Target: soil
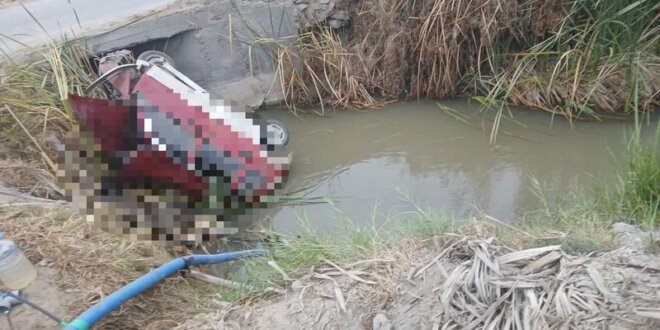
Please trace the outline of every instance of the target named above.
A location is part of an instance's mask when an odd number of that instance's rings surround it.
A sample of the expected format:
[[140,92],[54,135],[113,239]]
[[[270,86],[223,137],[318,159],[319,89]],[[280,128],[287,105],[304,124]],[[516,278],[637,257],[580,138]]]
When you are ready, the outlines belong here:
[[[448,241],[440,244],[430,244],[414,250],[391,252],[384,258],[361,264],[313,270],[310,274],[291,283],[290,288],[282,295],[245,305],[228,306],[212,314],[200,315],[183,324],[178,330],[207,329],[360,329],[388,330],[393,329],[451,329],[468,328],[468,320],[476,328],[486,327],[488,321],[498,329],[505,324],[496,322],[498,317],[513,322],[524,322],[532,328],[540,328],[542,323],[550,329],[648,329],[660,327],[660,255],[653,252],[641,252],[628,246],[623,246],[617,250],[590,256],[568,256],[551,246],[554,252],[538,254],[526,260],[513,274],[522,274],[525,267],[535,265],[557,251],[560,260],[554,266],[538,268],[538,274],[545,274],[540,288],[534,289],[518,287],[514,289],[524,294],[513,294],[503,301],[506,308],[497,308],[497,301],[480,301],[480,284],[487,293],[502,290],[488,291],[488,282],[461,283],[457,280],[463,273],[465,281],[479,276],[478,264],[483,256],[479,251],[489,251],[498,256],[490,259],[505,273],[504,254],[519,255],[509,249],[497,246],[481,238],[478,239]],[[548,295],[556,297],[542,307],[545,316],[536,320],[531,312],[533,302],[543,301]],[[517,304],[520,312],[518,320],[509,313]],[[473,254],[466,246],[488,246],[487,250],[473,249]],[[485,315],[481,322],[470,313]],[[525,295],[537,295],[531,300],[525,300]],[[505,293],[500,299],[507,298]]]
[[[67,307],[71,304],[73,297],[70,293],[60,288],[57,283],[61,280],[56,270],[50,267],[47,260],[43,260],[37,267],[38,275],[35,281],[21,292],[28,300],[37,304],[57,317],[62,318],[70,312]],[[23,304],[13,307],[9,315],[13,329],[8,323],[7,315],[0,316],[0,328],[4,329],[23,330],[57,329],[59,325],[43,314],[26,305]]]

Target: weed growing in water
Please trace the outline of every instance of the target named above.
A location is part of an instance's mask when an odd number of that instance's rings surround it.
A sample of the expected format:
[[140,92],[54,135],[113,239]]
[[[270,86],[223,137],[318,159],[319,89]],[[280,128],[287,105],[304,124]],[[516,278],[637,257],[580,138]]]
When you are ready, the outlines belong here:
[[654,228],[660,207],[660,121],[657,126],[653,140],[645,143],[637,134],[628,139],[627,149],[624,160],[617,174],[616,183],[613,187],[602,187],[596,195],[596,202],[598,207],[602,212],[616,216],[622,221]]

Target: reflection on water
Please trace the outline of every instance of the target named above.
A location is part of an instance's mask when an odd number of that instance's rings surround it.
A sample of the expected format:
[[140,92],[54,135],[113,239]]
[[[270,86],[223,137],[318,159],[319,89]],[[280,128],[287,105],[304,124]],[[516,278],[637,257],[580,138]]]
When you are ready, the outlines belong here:
[[304,213],[319,231],[331,230],[335,227],[338,209],[355,223],[370,224],[374,206],[378,204],[380,213],[375,222],[382,222],[386,213],[392,210],[405,211],[413,207],[397,190],[408,192],[418,204],[444,210],[458,217],[464,217],[481,210],[502,220],[509,220],[522,212],[539,207],[531,191],[530,173],[545,182],[561,187],[568,186],[573,180],[590,175],[611,179],[613,167],[611,154],[617,157],[623,152],[622,138],[624,129],[633,125],[619,121],[575,123],[573,127],[564,119],[551,117],[543,112],[511,109],[515,120],[503,120],[496,146],[488,144],[492,114],[478,111],[478,106],[461,99],[442,103],[471,116],[466,124],[438,108],[434,102],[418,102],[394,104],[383,109],[360,112],[330,112],[326,118],[308,114],[299,118],[283,110],[266,110],[262,116],[279,119],[287,124],[290,134],[289,150],[295,152],[288,187],[294,187],[312,179],[318,186],[308,195],[336,198],[336,207],[326,204],[282,207],[271,211],[272,225],[277,231],[300,232],[296,217]]

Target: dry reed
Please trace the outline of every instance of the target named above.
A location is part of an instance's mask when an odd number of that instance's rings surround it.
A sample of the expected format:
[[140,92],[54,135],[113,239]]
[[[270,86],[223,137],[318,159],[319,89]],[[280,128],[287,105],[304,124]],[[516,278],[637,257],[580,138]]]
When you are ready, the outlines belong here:
[[95,79],[89,53],[78,44],[65,42],[59,45],[51,44],[38,54],[39,60],[29,64],[12,67],[0,78],[0,147],[6,158],[41,168],[46,168],[54,173],[57,155],[55,146],[72,128],[76,123],[76,119],[66,103],[69,94],[81,95],[83,90]]
[[[442,310],[440,321],[445,329],[505,328],[516,329],[593,329],[617,325],[650,324],[633,309],[652,302],[645,292],[632,289],[626,292],[629,297],[624,296],[611,286],[625,276],[626,271],[612,267],[610,256],[606,255],[600,258],[584,257],[571,257],[563,253],[560,246],[549,246],[519,251],[511,251],[493,243],[491,239],[471,239],[451,253],[455,255],[470,255],[470,259],[462,262],[449,274],[439,290]],[[637,298],[640,305],[626,306],[625,301],[633,297]],[[631,255],[625,249],[609,253],[615,256]]]
[[[485,105],[499,107],[509,103],[540,109],[573,119],[604,112],[621,112],[633,109],[652,110],[660,107],[660,61],[657,54],[658,26],[646,23],[653,20],[648,1],[636,1],[628,6],[614,1],[598,1],[582,0],[568,3],[555,0],[532,1],[526,0],[509,1],[495,0],[462,1],[404,0],[365,1],[341,4],[350,12],[350,27],[334,29],[321,25],[306,29],[292,46],[275,47],[275,60],[286,101],[290,107],[318,105],[336,108],[365,108],[378,107],[386,102],[403,98],[443,98],[457,96],[474,96]],[[494,128],[492,143],[497,135]]]
[[291,282],[291,290],[275,298],[230,306],[214,315],[200,315],[183,324],[179,329],[219,328],[228,329],[264,329],[285,324],[291,328],[325,327],[330,328],[348,328],[360,324],[366,328],[376,327],[376,314],[384,316],[393,329],[610,329],[656,328],[660,316],[657,304],[660,294],[656,287],[658,266],[657,255],[625,246],[610,252],[581,256],[568,255],[558,246],[546,246],[523,250],[516,250],[497,244],[492,237],[446,234],[432,239],[416,240],[380,251],[366,260],[339,263],[323,258],[324,264],[311,268],[307,274]]
[[506,35],[530,42],[551,31],[559,17],[558,1],[503,1],[499,0],[459,1],[419,1],[391,0],[387,1],[358,1],[350,6],[352,26],[346,31],[338,31],[321,26],[302,33],[293,47],[277,47],[276,60],[280,74],[282,87],[289,104],[298,105],[318,104],[348,108],[366,108],[380,105],[383,101],[401,98],[441,98],[457,95],[460,91],[461,78],[468,72],[480,72],[480,65],[492,55],[499,39]]

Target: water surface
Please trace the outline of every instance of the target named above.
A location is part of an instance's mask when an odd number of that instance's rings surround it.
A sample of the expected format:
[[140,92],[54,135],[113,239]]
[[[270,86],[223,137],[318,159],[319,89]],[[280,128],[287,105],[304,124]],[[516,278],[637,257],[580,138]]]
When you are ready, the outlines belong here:
[[[284,110],[265,110],[261,116],[279,119],[287,124],[290,134],[289,150],[295,154],[287,187],[298,187],[304,182],[313,182],[315,187],[308,197],[332,197],[337,203],[277,207],[269,211],[273,229],[286,232],[301,233],[297,219],[304,215],[317,231],[330,231],[337,226],[338,210],[355,223],[363,225],[381,224],[387,217],[388,212],[403,212],[414,207],[401,193],[406,192],[420,205],[442,210],[461,219],[482,211],[503,221],[510,221],[525,212],[539,207],[539,202],[532,192],[531,175],[552,186],[565,189],[575,182],[586,184],[598,179],[609,180],[613,178],[614,160],[623,154],[623,129],[633,129],[633,123],[620,120],[570,123],[565,119],[534,110],[511,109],[512,119],[503,119],[496,145],[488,143],[494,113],[479,110],[479,105],[465,100],[453,100],[441,102],[466,117],[462,120],[438,107],[435,102],[413,102],[392,104],[382,109],[359,112],[329,111],[324,118],[314,115],[295,116]],[[655,127],[645,130],[652,133]]]

